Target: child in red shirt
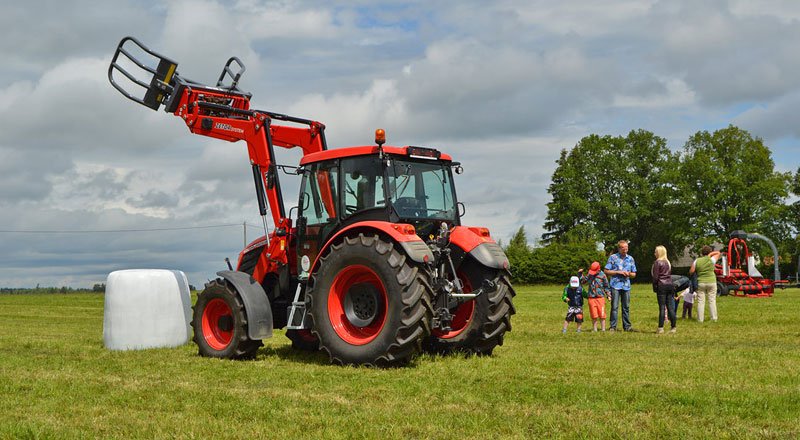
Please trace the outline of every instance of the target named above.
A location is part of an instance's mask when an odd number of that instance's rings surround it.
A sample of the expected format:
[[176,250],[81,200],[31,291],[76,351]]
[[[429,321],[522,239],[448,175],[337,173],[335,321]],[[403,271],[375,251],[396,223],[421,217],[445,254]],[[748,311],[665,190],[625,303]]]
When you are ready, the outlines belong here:
[[601,269],[600,263],[596,261],[591,264],[588,275],[583,275],[583,269],[579,270],[581,283],[589,283],[588,294],[588,302],[593,325],[593,331],[597,332],[597,320],[600,319],[602,332],[606,331],[606,323],[605,302],[607,297],[610,301],[611,292],[609,282],[605,274]]

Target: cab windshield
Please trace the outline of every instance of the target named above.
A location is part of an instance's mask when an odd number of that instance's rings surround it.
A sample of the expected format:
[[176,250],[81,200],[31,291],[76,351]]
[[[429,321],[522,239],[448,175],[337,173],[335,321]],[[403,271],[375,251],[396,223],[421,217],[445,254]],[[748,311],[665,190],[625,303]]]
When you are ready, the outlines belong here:
[[455,221],[457,214],[452,177],[450,167],[439,162],[428,162],[394,159],[388,168],[387,189],[390,202],[399,217],[405,219],[430,219]]

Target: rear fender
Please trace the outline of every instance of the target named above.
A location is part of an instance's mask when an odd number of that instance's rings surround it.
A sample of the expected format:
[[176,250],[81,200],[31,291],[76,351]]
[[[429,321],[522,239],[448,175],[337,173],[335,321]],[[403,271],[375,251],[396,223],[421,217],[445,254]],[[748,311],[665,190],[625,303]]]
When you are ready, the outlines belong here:
[[510,266],[509,261],[501,246],[496,243],[490,236],[488,229],[482,228],[459,226],[455,226],[451,232],[450,237],[450,242],[464,251],[481,264],[487,267],[498,269],[508,270]]
[[272,337],[273,321],[271,309],[268,299],[261,285],[252,277],[246,273],[235,271],[221,271],[216,274],[232,284],[241,297],[244,305],[248,326],[248,337],[253,340],[260,340]]
[[377,233],[381,235],[387,235],[393,240],[398,243],[408,257],[412,260],[418,263],[426,263],[433,260],[433,254],[429,247],[416,233],[409,234],[408,224],[402,224],[379,221],[366,221],[351,225],[338,232],[326,242],[318,254],[311,268],[311,274],[317,270],[321,256],[325,254],[332,245],[347,236],[352,234],[365,233]]

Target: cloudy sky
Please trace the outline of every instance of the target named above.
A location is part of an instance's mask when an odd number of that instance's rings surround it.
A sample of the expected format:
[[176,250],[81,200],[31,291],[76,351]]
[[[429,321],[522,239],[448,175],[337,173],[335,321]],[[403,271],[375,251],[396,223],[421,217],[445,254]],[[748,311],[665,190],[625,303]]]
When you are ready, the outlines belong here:
[[[780,170],[796,170],[800,164],[800,1],[515,1],[333,1],[323,2],[244,0],[110,1],[29,1],[0,3],[0,244],[0,286],[88,286],[103,281],[110,271],[128,268],[166,268],[183,270],[198,287],[242,248],[245,221],[249,241],[259,235],[259,220],[245,147],[191,135],[176,117],[138,106],[122,97],[108,83],[105,72],[118,40],[130,34],[179,62],[180,74],[198,81],[214,82],[227,58],[236,54],[248,66],[240,87],[253,93],[253,106],[325,122],[330,147],[371,144],[374,128],[386,128],[389,145],[434,145],[463,162],[466,172],[458,177],[459,198],[467,205],[466,223],[487,226],[504,242],[522,224],[533,238],[541,234],[548,198],[546,191],[559,152],[591,133],[621,135],[641,127],[666,138],[678,150],[693,132],[737,124],[768,142]],[[297,184],[284,178],[287,207],[296,204]],[[280,163],[295,164],[300,156],[287,150],[278,154]],[[85,231],[81,233],[49,233],[45,231]],[[176,228],[235,225],[198,229]]]

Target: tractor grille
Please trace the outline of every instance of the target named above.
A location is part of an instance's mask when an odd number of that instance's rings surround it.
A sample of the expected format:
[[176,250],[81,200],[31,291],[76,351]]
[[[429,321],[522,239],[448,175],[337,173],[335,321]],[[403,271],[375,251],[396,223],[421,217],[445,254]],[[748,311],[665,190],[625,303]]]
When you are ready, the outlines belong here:
[[240,271],[252,275],[255,267],[263,252],[266,246],[260,246],[251,250],[244,255],[241,259],[238,269]]

